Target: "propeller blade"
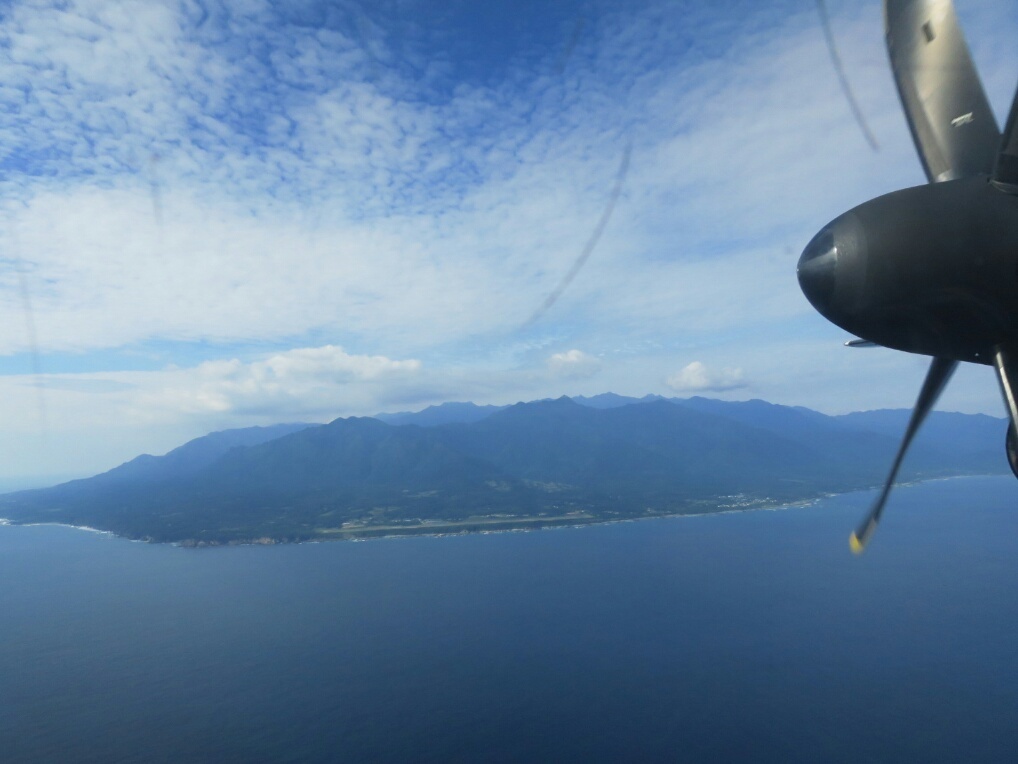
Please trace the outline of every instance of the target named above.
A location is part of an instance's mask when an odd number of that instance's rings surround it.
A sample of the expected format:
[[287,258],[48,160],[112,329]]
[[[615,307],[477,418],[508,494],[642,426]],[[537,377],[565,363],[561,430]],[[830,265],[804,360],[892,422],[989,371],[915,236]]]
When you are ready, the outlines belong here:
[[1018,120],[1018,90],[1016,90],[1001,142],[993,173],[993,181],[1010,193],[1018,193],[1018,130],[1015,125]]
[[817,7],[821,25],[827,45],[832,64],[851,111],[865,139],[874,152],[879,152],[879,145],[865,118],[848,80],[838,51],[824,0],[817,0]]
[[856,348],[864,348],[881,347],[879,344],[870,340],[862,339],[854,339],[843,342],[845,347]]
[[1009,420],[1009,425],[1005,441],[1007,458],[1013,473],[1018,477],[1018,357],[1010,350],[999,346],[995,350],[993,360]]
[[929,182],[938,182],[992,172],[1000,143],[1000,133],[962,33],[951,0],[885,0],[885,18],[886,40],[893,73],[911,132]]
[[1018,357],[1008,350],[999,347],[995,350],[993,359],[1002,393],[1010,421],[1012,426],[1018,428]]
[[600,218],[595,227],[594,231],[570,269],[552,292],[524,324],[521,328],[527,329],[539,320],[555,303],[579,272],[591,255],[612,216],[615,207],[621,193],[628,170],[632,149],[632,142],[630,139],[625,145],[613,188]]
[[916,433],[936,402],[957,366],[958,362],[950,359],[934,358],[931,363],[891,469],[880,494],[864,520],[850,538],[850,547],[854,553],[860,554],[872,538],[904,457]]

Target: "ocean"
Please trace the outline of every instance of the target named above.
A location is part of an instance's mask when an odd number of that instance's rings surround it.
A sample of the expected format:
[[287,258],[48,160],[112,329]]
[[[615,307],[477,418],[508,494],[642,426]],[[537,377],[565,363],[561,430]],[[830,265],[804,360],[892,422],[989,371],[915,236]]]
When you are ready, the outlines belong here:
[[945,479],[897,489],[871,548],[861,558],[851,556],[846,539],[875,494],[864,492],[832,497],[804,507],[516,533],[203,549],[144,544],[60,526],[0,527],[0,762],[497,762],[501,761],[1008,762],[1018,761],[1018,484],[1011,477]]

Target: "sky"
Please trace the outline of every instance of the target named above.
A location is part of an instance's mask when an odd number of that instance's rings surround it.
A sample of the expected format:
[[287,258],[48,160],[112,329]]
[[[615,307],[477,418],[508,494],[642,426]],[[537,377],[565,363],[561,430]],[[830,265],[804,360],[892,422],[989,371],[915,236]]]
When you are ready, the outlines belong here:
[[[912,406],[928,359],[883,349],[846,349],[847,335],[816,314],[799,291],[794,268],[805,243],[830,219],[873,196],[924,182],[886,60],[880,3],[827,0],[832,29],[844,69],[877,147],[870,147],[840,89],[813,0],[698,2],[384,0],[380,2],[39,0],[0,4],[0,481],[92,475],[144,452],[158,454],[214,429],[418,409],[452,399],[494,403],[606,392],[767,400],[831,413]],[[999,123],[1005,120],[1018,77],[1018,1],[957,0],[957,10]],[[958,373],[939,408],[1003,415],[992,370],[969,366]]]

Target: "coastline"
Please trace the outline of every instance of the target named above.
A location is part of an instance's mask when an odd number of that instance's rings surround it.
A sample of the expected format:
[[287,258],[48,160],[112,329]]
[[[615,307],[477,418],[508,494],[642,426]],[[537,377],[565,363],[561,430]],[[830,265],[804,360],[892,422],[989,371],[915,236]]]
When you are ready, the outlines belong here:
[[[327,543],[337,541],[360,542],[374,540],[429,537],[436,538],[455,536],[534,532],[545,530],[570,529],[653,520],[701,517],[762,511],[781,511],[808,507],[830,498],[878,490],[880,486],[875,485],[843,492],[825,493],[789,501],[769,501],[765,498],[751,506],[735,506],[719,504],[715,508],[686,512],[667,512],[628,517],[610,518],[587,515],[548,517],[524,517],[509,519],[472,518],[462,522],[428,521],[416,526],[369,526],[347,529],[318,529],[319,536],[306,538],[277,538],[262,536],[224,541],[195,539],[160,541],[147,537],[135,538],[92,526],[53,522],[31,522],[21,523],[0,517],[0,526],[19,527],[53,526],[70,528],[137,543],[161,544],[190,549],[242,546],[269,546],[285,544]],[[934,477],[895,484],[898,489],[936,482],[972,478],[987,478],[1006,477],[1009,473],[1002,472]]]

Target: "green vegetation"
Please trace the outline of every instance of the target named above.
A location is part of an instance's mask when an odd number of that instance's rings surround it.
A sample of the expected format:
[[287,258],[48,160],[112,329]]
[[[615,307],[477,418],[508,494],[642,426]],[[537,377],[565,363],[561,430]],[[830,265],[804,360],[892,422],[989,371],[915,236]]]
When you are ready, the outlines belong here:
[[[99,528],[131,538],[201,545],[249,542],[266,543],[418,533],[442,533],[527,528],[754,507],[808,499],[824,493],[858,489],[879,483],[896,445],[897,411],[837,417],[759,402],[727,403],[706,400],[634,402],[615,396],[625,404],[597,409],[565,398],[510,406],[478,419],[467,403],[454,411],[466,419],[425,427],[412,424],[393,426],[371,418],[340,419],[322,426],[291,425],[216,433],[191,442],[163,457],[144,456],[102,475],[49,488],[0,496],[0,516],[15,522],[55,522]],[[907,462],[902,479],[1006,471],[999,447],[1003,422],[988,417],[935,416]]]

